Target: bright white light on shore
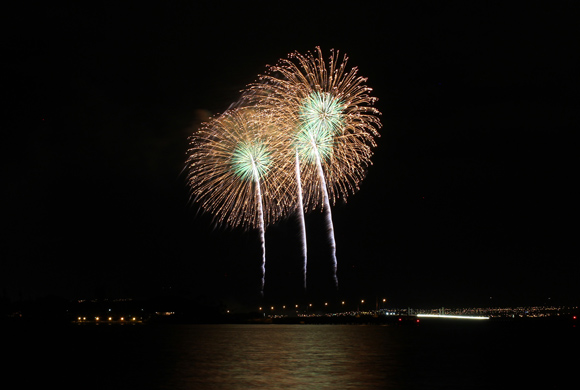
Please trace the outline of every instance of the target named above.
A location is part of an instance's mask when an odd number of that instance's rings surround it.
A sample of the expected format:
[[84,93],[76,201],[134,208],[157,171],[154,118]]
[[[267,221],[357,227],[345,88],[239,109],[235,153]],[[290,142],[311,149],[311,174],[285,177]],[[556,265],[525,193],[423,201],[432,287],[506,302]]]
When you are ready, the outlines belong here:
[[490,318],[487,316],[472,316],[452,315],[448,315],[428,314],[417,314],[417,317],[421,317],[442,318],[462,319],[483,320],[487,320]]

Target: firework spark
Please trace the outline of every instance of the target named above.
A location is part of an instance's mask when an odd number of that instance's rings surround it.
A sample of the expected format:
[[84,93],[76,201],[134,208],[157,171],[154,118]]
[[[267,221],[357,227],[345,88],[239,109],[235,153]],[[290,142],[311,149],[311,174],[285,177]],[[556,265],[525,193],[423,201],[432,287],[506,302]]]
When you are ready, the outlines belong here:
[[[290,146],[296,153],[296,174],[291,178],[296,184],[306,212],[320,207],[326,214],[332,255],[335,285],[338,286],[334,233],[330,205],[341,199],[345,200],[351,194],[357,191],[369,165],[371,165],[372,148],[376,146],[375,138],[379,136],[378,130],[382,126],[379,118],[380,112],[373,106],[377,99],[369,95],[372,89],[366,86],[366,79],[358,75],[358,69],[354,67],[347,70],[347,56],[340,61],[338,52],[332,51],[327,62],[323,57],[321,50],[317,46],[315,55],[309,52],[305,55],[295,52],[275,65],[268,67],[268,71],[249,87],[245,97],[259,109],[266,112],[272,130],[286,137]],[[302,213],[302,205],[297,209]]]
[[240,226],[259,229],[262,254],[262,274],[261,293],[264,289],[266,253],[265,248],[265,231],[267,225],[276,221],[287,213],[285,205],[290,203],[284,200],[288,193],[281,184],[285,182],[287,158],[284,154],[285,148],[275,143],[283,141],[276,132],[270,131],[267,120],[260,117],[260,112],[248,107],[240,107],[231,109],[205,123],[200,130],[191,136],[187,162],[188,182],[193,197],[203,209],[213,214],[218,224],[226,224],[233,227]]

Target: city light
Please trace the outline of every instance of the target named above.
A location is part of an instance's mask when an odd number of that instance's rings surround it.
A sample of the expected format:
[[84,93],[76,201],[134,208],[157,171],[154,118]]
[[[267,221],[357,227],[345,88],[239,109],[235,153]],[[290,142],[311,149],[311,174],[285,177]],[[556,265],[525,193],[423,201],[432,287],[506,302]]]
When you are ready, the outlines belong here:
[[[333,301],[312,301],[300,304],[278,305],[271,303],[267,306],[262,306],[258,308],[260,315],[268,321],[295,323],[314,322],[321,321],[325,323],[346,322],[352,321],[356,323],[386,323],[390,322],[423,323],[423,319],[433,319],[437,318],[455,320],[506,320],[544,318],[565,321],[569,321],[576,327],[578,307],[544,306],[498,307],[476,307],[458,308],[440,307],[428,309],[415,309],[410,307],[396,308],[386,308],[387,298],[364,299],[357,298],[347,306],[345,301],[341,300]],[[88,315],[84,313],[78,313],[71,319],[74,323],[87,325],[91,324],[102,325],[146,323],[150,320],[176,314],[176,312],[162,311],[154,312],[137,317],[132,315],[120,316],[113,311],[107,315]],[[229,315],[232,311],[228,308],[224,308],[222,315]]]
[[417,314],[417,317],[421,317],[440,318],[463,319],[482,320],[487,320],[490,318],[487,316],[472,316],[454,315],[450,315],[430,314]]

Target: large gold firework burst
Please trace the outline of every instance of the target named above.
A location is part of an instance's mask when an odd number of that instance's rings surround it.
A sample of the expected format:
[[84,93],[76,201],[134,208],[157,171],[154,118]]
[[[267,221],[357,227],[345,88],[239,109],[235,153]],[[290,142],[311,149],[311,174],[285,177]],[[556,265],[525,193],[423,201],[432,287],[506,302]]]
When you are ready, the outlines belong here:
[[287,181],[286,176],[293,172],[287,170],[288,158],[283,152],[289,149],[282,144],[285,140],[270,129],[271,121],[263,118],[263,113],[251,107],[236,107],[204,123],[200,129],[190,137],[190,144],[186,166],[188,183],[194,200],[205,210],[213,214],[218,224],[224,224],[234,227],[239,226],[264,229],[267,225],[276,221],[287,212],[287,206],[291,203],[287,198],[292,196],[283,185]]
[[[349,195],[357,191],[371,161],[372,152],[381,124],[379,117],[380,112],[373,106],[377,99],[369,94],[373,90],[366,85],[367,79],[359,76],[357,67],[347,69],[347,55],[340,61],[338,52],[332,50],[327,62],[324,58],[320,48],[316,47],[315,54],[309,52],[305,55],[295,52],[273,66],[268,67],[266,74],[260,76],[257,82],[249,86],[244,98],[259,110],[266,113],[263,117],[270,121],[271,130],[279,133],[288,140],[284,145],[289,146],[298,155],[305,207],[307,211],[323,205],[322,183],[325,179],[329,198],[333,204],[338,199],[346,199]],[[296,180],[295,176],[286,175],[288,179]],[[318,164],[322,166],[323,174],[321,176]]]

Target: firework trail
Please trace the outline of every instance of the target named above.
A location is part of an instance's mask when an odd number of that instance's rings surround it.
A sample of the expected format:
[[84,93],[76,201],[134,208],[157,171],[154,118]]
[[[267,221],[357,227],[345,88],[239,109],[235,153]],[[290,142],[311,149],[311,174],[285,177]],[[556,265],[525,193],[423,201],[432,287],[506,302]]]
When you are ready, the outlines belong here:
[[265,270],[266,258],[265,235],[265,231],[264,218],[262,197],[259,179],[260,175],[259,174],[255,163],[254,158],[251,158],[252,169],[253,173],[252,175],[255,183],[256,189],[256,201],[258,208],[258,220],[259,224],[260,240],[262,252],[261,273],[262,271],[261,283],[261,287],[260,292],[263,297],[265,282]]
[[341,199],[345,200],[350,194],[356,192],[371,162],[372,148],[376,146],[375,138],[379,136],[378,129],[382,126],[378,117],[381,113],[372,106],[377,99],[370,96],[371,89],[365,85],[366,79],[357,75],[358,69],[354,67],[347,71],[347,56],[339,62],[337,52],[332,51],[327,63],[323,57],[321,50],[317,46],[315,55],[309,52],[305,55],[295,52],[273,66],[269,66],[267,72],[248,88],[246,97],[258,109],[266,113],[274,131],[286,137],[291,149],[296,153],[296,175],[291,180],[295,181],[306,212],[319,208],[325,212],[332,254],[334,283],[338,288],[336,250],[330,205]]
[[319,154],[317,152],[316,157],[316,163],[319,176],[321,183],[321,187],[323,194],[324,209],[326,212],[325,214],[331,248],[331,252],[333,268],[333,279],[336,287],[338,288],[337,267],[336,250],[336,246],[334,234],[334,229],[328,193],[326,185],[325,176],[322,167]]
[[307,288],[307,255],[306,230],[304,212],[303,203],[302,188],[300,172],[299,154],[296,149],[295,158],[295,173],[297,193],[298,198],[297,201],[297,215],[300,222],[302,246],[303,268],[303,277],[304,279],[303,284],[305,291]]
[[235,107],[203,124],[200,130],[191,136],[186,167],[188,172],[187,179],[193,199],[198,202],[201,208],[213,214],[217,224],[225,224],[233,227],[240,226],[259,229],[262,254],[262,268],[261,290],[262,296],[264,291],[266,255],[265,248],[265,231],[267,225],[274,222],[287,212],[285,199],[287,191],[279,184],[285,182],[287,159],[283,152],[286,148],[276,145],[277,139],[276,134],[268,129],[268,121],[260,117],[260,112],[248,107]]

